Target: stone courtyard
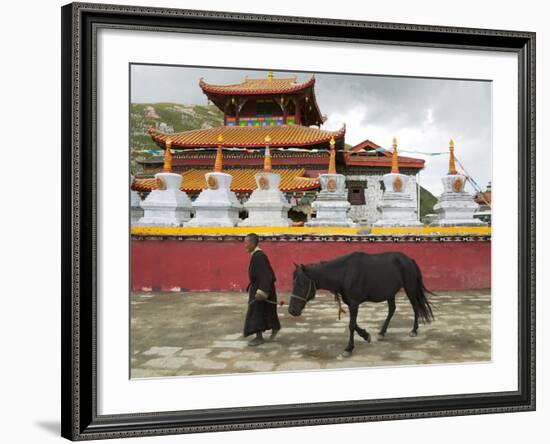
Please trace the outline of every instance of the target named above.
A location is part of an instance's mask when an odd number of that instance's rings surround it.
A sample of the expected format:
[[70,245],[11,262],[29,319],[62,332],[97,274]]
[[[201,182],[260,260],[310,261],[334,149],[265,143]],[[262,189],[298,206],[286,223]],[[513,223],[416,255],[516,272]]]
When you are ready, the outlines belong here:
[[[365,303],[359,309],[358,324],[372,335],[372,343],[367,343],[356,334],[354,355],[347,358],[341,357],[348,340],[348,314],[338,319],[338,307],[331,294],[320,292],[307,306],[300,317],[295,318],[287,313],[287,304],[278,308],[282,329],[274,342],[268,342],[256,347],[249,347],[242,331],[247,304],[247,294],[234,292],[133,293],[131,297],[131,377],[136,378],[280,371],[476,362],[491,361],[491,299],[490,290],[453,292],[445,291],[430,297],[436,321],[425,325],[421,323],[418,337],[409,337],[413,319],[413,310],[403,292],[396,297],[397,309],[384,339],[377,341],[377,334],[387,314],[387,303]],[[279,300],[288,301],[288,293],[279,293]]]

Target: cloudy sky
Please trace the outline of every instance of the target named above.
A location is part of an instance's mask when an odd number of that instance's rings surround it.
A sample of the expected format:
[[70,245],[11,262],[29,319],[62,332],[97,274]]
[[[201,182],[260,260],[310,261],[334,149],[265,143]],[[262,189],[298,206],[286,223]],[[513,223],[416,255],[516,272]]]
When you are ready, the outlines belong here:
[[[426,159],[426,166],[419,176],[421,184],[437,196],[442,193],[441,176],[447,173],[448,155],[430,156],[417,153],[432,153],[448,151],[449,140],[453,138],[455,142],[455,155],[483,190],[491,178],[492,161],[491,156],[491,83],[487,81],[469,80],[458,80],[315,73],[316,79],[315,92],[321,112],[328,117],[322,129],[336,130],[346,123],[346,142],[354,146],[367,138],[383,147],[391,149],[392,138],[396,137],[403,155]],[[131,102],[138,103],[173,102],[188,104],[207,104],[207,99],[198,85],[201,76],[209,83],[239,83],[247,75],[251,77],[267,77],[267,71],[162,66],[132,65],[131,74]],[[312,73],[274,71],[275,77],[288,77],[296,75],[299,82],[308,79]],[[467,185],[467,191],[474,192],[472,185]]]

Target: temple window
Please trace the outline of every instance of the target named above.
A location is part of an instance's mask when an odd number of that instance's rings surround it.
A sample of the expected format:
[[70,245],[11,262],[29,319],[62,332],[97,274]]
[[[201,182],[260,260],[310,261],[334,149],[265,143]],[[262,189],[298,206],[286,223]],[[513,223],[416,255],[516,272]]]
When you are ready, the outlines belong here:
[[257,100],[256,103],[256,115],[259,116],[272,116],[273,114],[273,101],[271,100]]

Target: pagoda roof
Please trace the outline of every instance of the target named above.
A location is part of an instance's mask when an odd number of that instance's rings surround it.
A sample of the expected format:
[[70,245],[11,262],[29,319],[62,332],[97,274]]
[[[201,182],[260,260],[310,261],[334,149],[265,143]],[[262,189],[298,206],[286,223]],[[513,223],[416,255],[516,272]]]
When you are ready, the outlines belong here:
[[476,193],[473,200],[477,203],[481,205],[486,204],[491,204],[491,191],[486,191],[482,193]]
[[[278,169],[274,172],[281,175],[280,189],[284,192],[304,191],[319,188],[319,183],[318,179],[304,177],[305,172],[305,168]],[[232,169],[223,171],[230,174],[234,177],[231,184],[231,190],[235,192],[251,192],[256,189],[255,174],[262,172],[264,169],[254,169],[243,168],[239,169]],[[212,171],[205,169],[191,169],[182,173],[183,179],[180,189],[186,192],[198,192],[207,187],[205,174]],[[157,187],[155,178],[136,178],[131,188],[136,191],[150,191],[156,189]]]
[[199,85],[208,98],[221,110],[225,113],[224,108],[228,96],[258,96],[258,98],[265,96],[271,96],[291,94],[302,95],[310,101],[304,111],[304,116],[308,116],[306,122],[309,124],[321,125],[327,120],[326,116],[321,114],[314,91],[315,79],[314,75],[304,82],[297,82],[297,77],[283,78],[275,78],[271,72],[264,78],[251,78],[245,77],[244,81],[240,83],[219,85],[207,83],[202,77],[199,81]]
[[[366,140],[356,145],[343,153],[346,166],[373,167],[392,167],[392,151],[381,148],[379,145],[367,139]],[[399,167],[419,169],[423,169],[425,165],[425,160],[416,158],[403,156],[398,155],[398,161]],[[374,152],[370,151],[377,149],[380,151]]]
[[306,89],[314,85],[315,81],[315,76],[310,77],[307,81],[299,83],[296,77],[286,78],[277,78],[268,76],[267,78],[250,78],[246,77],[242,83],[219,85],[206,83],[202,77],[198,83],[203,91],[208,94],[235,95],[258,95],[281,94],[295,93]]
[[230,147],[259,148],[266,147],[265,136],[271,137],[270,147],[309,147],[323,145],[327,147],[332,136],[335,140],[337,149],[343,147],[345,131],[345,125],[339,130],[334,132],[300,125],[274,125],[272,126],[223,126],[215,128],[199,129],[170,134],[158,132],[153,126],[149,130],[150,137],[163,148],[167,139],[171,139],[173,148],[218,147],[218,135],[223,136],[223,146]]

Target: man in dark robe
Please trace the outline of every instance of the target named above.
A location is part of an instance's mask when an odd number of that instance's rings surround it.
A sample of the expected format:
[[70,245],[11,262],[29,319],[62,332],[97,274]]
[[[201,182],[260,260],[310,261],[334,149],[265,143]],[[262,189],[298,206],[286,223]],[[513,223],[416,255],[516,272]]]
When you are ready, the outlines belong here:
[[255,233],[246,235],[244,243],[247,251],[251,253],[251,259],[248,270],[249,278],[248,293],[249,291],[248,306],[244,328],[244,336],[257,335],[247,344],[250,346],[256,346],[264,343],[263,332],[267,330],[272,330],[270,340],[274,340],[281,327],[277,313],[277,296],[275,288],[275,284],[276,278],[267,256],[258,246],[259,238]]

